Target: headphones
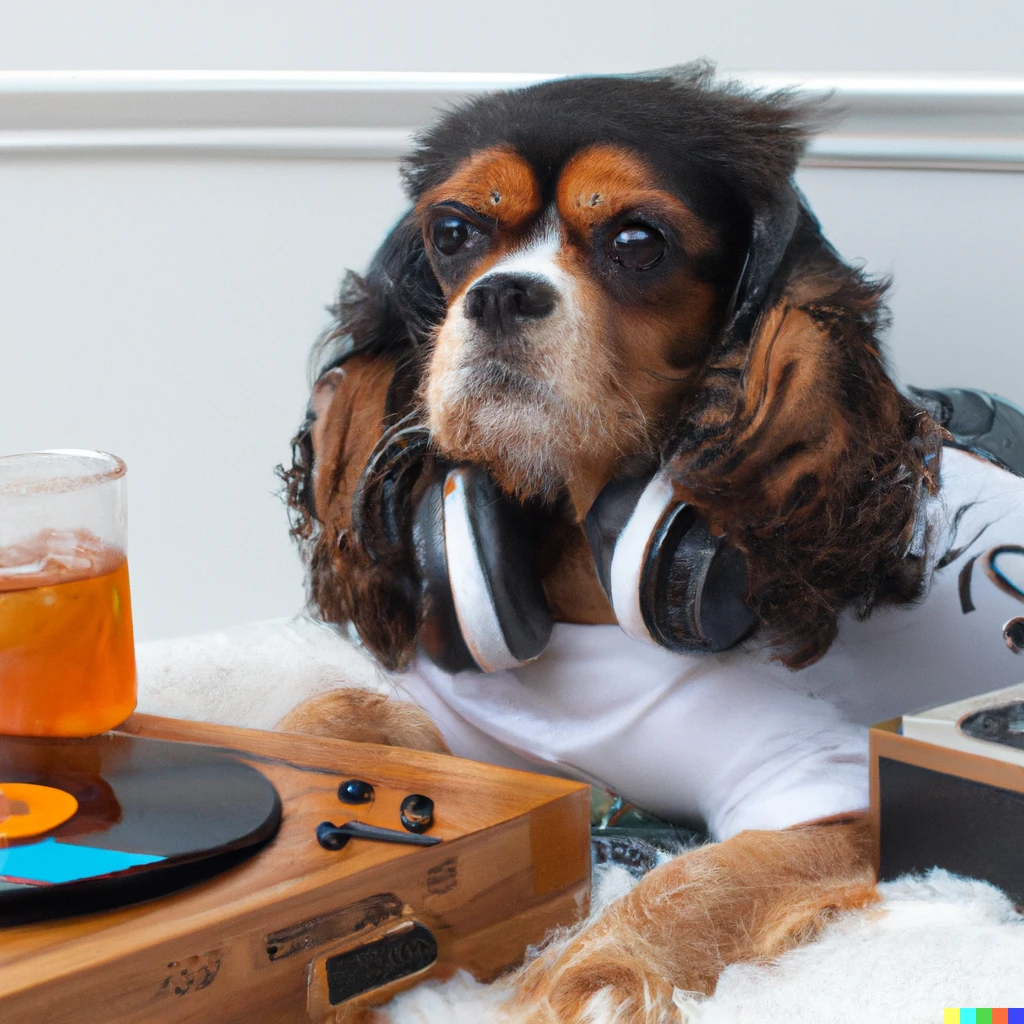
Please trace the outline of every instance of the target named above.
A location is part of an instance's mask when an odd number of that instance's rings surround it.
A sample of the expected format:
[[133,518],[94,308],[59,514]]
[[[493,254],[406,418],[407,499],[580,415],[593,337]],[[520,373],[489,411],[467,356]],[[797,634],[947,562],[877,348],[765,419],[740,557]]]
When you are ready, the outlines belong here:
[[[466,465],[441,468],[418,503],[413,524],[414,545],[427,607],[420,643],[429,658],[448,672],[479,668],[485,672],[513,668],[541,655],[549,640],[553,624],[531,548],[532,527],[527,510],[503,494],[483,469]],[[585,531],[598,576],[622,629],[632,638],[682,653],[715,653],[733,647],[752,632],[758,620],[747,599],[748,573],[744,553],[709,532],[707,524],[691,505],[678,499],[668,472],[662,469],[647,476],[612,480],[600,493],[585,519]],[[960,389],[927,390],[908,388],[912,398],[952,433],[952,445],[970,450],[1021,476],[1024,472],[1024,411],[996,395]]]
[[[425,655],[448,673],[473,668],[489,672],[511,669],[540,656],[550,639],[553,623],[530,541],[532,529],[525,508],[503,494],[486,472],[478,467],[463,465],[442,470],[428,485],[417,506],[413,523],[413,539],[426,607],[419,640]],[[665,471],[649,477],[614,480],[603,489],[586,517],[585,528],[597,573],[623,630],[634,639],[686,653],[709,653],[729,649],[749,634],[757,620],[747,601],[748,576],[745,556],[721,537],[714,537],[693,507],[678,499]]]

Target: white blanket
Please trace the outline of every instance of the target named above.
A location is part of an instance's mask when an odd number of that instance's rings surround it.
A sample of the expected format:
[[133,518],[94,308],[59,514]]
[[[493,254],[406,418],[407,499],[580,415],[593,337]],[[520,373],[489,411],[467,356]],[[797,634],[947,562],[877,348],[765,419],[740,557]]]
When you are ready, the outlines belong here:
[[[846,916],[828,928],[818,940],[763,966],[732,966],[724,972],[712,999],[679,992],[669,1016],[651,1017],[645,1024],[792,1024],[795,1020],[824,1024],[940,1024],[945,1006],[1024,1006],[1024,921],[999,891],[982,882],[968,881],[936,869],[923,879],[905,879],[881,886],[886,899],[881,908]],[[463,972],[445,984],[428,982],[400,996],[386,1007],[389,1024],[518,1024],[503,1006],[505,991],[501,985],[481,986]],[[595,910],[630,887],[632,880],[622,868],[612,868],[596,881]],[[617,1024],[614,1011],[602,1011],[597,998],[597,1011],[589,1024]]]

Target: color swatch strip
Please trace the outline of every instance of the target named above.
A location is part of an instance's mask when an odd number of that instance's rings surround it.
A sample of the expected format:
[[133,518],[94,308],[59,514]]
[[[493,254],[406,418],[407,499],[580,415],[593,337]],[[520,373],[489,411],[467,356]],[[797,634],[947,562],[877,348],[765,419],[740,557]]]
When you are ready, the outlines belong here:
[[943,1024],[1024,1024],[1024,1008],[945,1008]]

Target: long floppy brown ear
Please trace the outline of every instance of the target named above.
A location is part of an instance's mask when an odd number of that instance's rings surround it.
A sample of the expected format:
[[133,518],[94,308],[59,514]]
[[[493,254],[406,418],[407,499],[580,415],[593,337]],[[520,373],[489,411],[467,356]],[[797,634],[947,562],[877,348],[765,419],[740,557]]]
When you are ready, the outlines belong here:
[[310,357],[314,380],[307,416],[292,442],[292,467],[278,469],[285,486],[293,536],[299,541],[307,565],[309,602],[326,622],[353,623],[363,642],[386,668],[400,668],[414,651],[419,615],[419,592],[411,539],[413,504],[411,490],[427,457],[421,449],[411,450],[405,442],[418,428],[417,394],[422,353],[431,331],[444,312],[442,294],[424,253],[421,233],[409,214],[388,234],[363,277],[351,273],[344,279],[334,313],[335,323],[316,344]]
[[[421,467],[405,465],[405,480],[398,480],[387,462],[389,442],[396,435],[395,392],[401,386],[402,371],[398,356],[361,353],[352,356],[341,365],[325,372],[315,384],[310,402],[311,418],[300,437],[305,447],[306,479],[301,497],[292,493],[293,533],[300,539],[307,566],[309,601],[324,621],[353,625],[363,642],[386,668],[399,668],[413,651],[419,620],[419,592],[414,560],[401,523],[388,522],[412,504],[411,487]],[[366,488],[385,481],[395,506],[382,514],[379,501],[365,524],[359,521]]]
[[887,283],[874,281],[844,264],[823,238],[813,217],[801,207],[792,237],[763,296],[767,304],[751,318],[749,336],[742,328],[727,330],[704,374],[697,404],[682,420],[670,462],[683,495],[707,517],[713,529],[746,552],[750,571],[750,595],[767,639],[783,662],[796,669],[821,658],[837,634],[839,612],[848,607],[865,616],[878,604],[910,601],[920,595],[925,560],[914,530],[923,495],[936,491],[943,431],[898,391],[886,372],[877,336],[888,320],[882,301]]
[[[400,667],[412,651],[419,623],[419,593],[411,550],[407,547],[401,523],[389,523],[389,519],[402,514],[405,503],[412,504],[408,489],[398,498],[399,508],[372,516],[369,525],[360,524],[360,496],[367,483],[368,469],[385,446],[399,417],[390,407],[402,372],[395,357],[362,355],[355,356],[328,376],[341,378],[332,384],[322,378],[317,387],[331,387],[332,395],[313,438],[315,466],[315,507],[321,528],[309,560],[310,599],[327,621],[353,624],[362,640],[382,664],[390,668]],[[376,539],[375,531],[387,532],[390,525],[397,536],[371,547],[370,538]],[[402,490],[384,468],[379,476]]]

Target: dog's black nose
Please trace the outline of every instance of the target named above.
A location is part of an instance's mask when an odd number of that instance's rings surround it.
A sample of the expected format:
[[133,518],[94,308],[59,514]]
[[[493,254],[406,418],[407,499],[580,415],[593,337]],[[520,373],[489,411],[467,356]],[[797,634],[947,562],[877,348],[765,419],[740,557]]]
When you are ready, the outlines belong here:
[[557,291],[547,280],[539,276],[507,273],[497,273],[485,277],[468,291],[464,305],[465,316],[491,334],[510,332],[524,320],[544,318],[554,310],[557,299]]

